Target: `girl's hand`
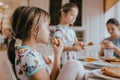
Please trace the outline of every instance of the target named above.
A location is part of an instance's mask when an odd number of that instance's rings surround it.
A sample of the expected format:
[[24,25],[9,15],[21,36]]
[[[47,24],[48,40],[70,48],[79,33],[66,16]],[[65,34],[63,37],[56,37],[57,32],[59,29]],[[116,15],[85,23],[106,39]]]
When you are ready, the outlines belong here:
[[[55,56],[57,56],[55,55],[61,56],[62,52],[64,47],[62,41],[58,38],[53,38],[56,39],[51,42],[51,43]],[[58,42],[53,42],[53,41],[57,41]],[[59,44],[54,44],[57,43]]]
[[80,50],[81,49],[85,49],[85,44],[86,46],[85,42],[84,42],[81,41],[76,43],[72,46],[78,47],[76,48]]
[[77,51],[81,50],[81,47],[78,45],[73,45],[72,48],[72,50],[77,52]]
[[81,41],[80,43],[79,41],[79,44],[81,48],[81,49],[85,49],[86,43]]
[[82,49],[85,49],[85,43],[81,41],[79,42],[75,42],[73,46],[72,47],[73,52],[74,51],[78,51]]

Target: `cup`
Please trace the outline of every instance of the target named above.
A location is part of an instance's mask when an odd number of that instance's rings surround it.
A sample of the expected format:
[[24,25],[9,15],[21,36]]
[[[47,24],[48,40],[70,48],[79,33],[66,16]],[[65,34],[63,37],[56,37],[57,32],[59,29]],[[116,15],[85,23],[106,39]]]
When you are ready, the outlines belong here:
[[88,62],[96,62],[98,58],[97,55],[97,53],[95,52],[89,52],[89,55],[86,56],[85,61]]
[[98,59],[98,55],[96,51],[92,49],[90,50],[88,50],[86,55],[85,58],[86,56],[85,61],[88,62],[96,62]]
[[85,62],[96,62],[98,60],[96,58],[90,57],[86,57],[85,60]]
[[104,57],[107,59],[109,59],[113,57],[114,51],[113,49],[104,49]]

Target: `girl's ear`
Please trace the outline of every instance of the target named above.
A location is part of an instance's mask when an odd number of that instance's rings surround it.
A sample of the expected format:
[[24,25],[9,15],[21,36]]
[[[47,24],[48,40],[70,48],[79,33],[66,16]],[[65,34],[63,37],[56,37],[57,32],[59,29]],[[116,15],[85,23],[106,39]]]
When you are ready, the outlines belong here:
[[63,17],[65,17],[65,14],[62,10],[61,15]]
[[30,31],[32,35],[37,35],[37,32],[34,28],[34,26]]

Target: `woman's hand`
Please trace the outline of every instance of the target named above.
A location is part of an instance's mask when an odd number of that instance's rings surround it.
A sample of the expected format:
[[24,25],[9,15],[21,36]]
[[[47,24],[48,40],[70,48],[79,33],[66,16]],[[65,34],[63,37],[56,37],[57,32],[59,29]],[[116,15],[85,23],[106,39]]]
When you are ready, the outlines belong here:
[[113,43],[113,42],[107,40],[103,40],[101,43],[101,47],[104,49],[105,48],[114,48],[115,46]]

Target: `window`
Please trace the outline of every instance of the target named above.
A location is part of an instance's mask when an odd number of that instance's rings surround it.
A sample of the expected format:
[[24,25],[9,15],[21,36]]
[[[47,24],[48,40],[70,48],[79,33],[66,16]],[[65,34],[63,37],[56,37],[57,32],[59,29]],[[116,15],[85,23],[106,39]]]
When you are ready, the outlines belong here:
[[74,3],[78,6],[79,10],[79,11],[78,15],[74,24],[75,26],[79,26],[79,28],[82,24],[82,0],[70,0],[70,2]]
[[[50,0],[50,9],[49,9],[51,20],[50,25],[57,25],[59,23],[60,9],[62,5],[62,0]],[[74,25],[75,26],[79,26],[79,28],[82,24],[82,0],[71,0],[69,1],[75,3],[78,7],[79,8],[79,12],[75,22]]]
[[51,25],[50,29],[51,35],[54,33],[55,27],[52,27],[58,25],[59,22],[60,10],[63,2],[61,1],[65,1],[65,3],[68,2],[72,2],[76,4],[78,6],[79,10],[78,17],[77,15],[76,22],[74,24],[75,27],[74,28],[76,32],[76,35],[79,41],[84,41],[84,31],[81,26],[82,26],[82,0],[67,0],[69,1],[65,0],[50,0],[50,9],[49,9],[51,20],[50,25]]
[[84,41],[84,31],[76,31],[76,35],[78,39],[78,41]]
[[57,25],[59,23],[60,9],[62,4],[62,0],[50,0],[50,9],[49,10],[51,19],[50,24],[51,25]]

